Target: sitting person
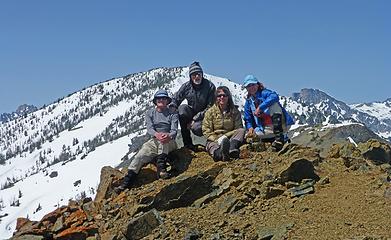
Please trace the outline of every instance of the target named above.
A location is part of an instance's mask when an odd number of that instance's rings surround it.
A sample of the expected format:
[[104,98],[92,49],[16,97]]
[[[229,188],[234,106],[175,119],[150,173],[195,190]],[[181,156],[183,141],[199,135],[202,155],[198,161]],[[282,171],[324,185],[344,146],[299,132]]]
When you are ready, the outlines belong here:
[[245,130],[242,123],[241,114],[233,102],[232,96],[228,88],[224,86],[221,86],[216,89],[215,98],[215,104],[206,111],[204,119],[202,123],[202,128],[204,136],[207,138],[206,149],[215,161],[228,161],[232,158],[239,158],[240,151],[239,148],[243,141],[244,140]]
[[[193,62],[189,68],[189,75],[190,81],[184,83],[176,93],[174,94],[170,108],[178,108],[179,116],[179,120],[184,147],[194,151],[197,150],[192,141],[190,130],[197,136],[202,136],[202,122],[205,113],[208,108],[213,105],[215,89],[216,89],[213,83],[204,77],[202,68],[198,62]],[[188,104],[181,104],[186,99]]]
[[175,140],[178,128],[178,113],[171,113],[168,108],[168,104],[172,101],[166,90],[158,90],[154,96],[153,101],[156,107],[147,111],[146,116],[147,133],[152,136],[152,139],[143,144],[139,152],[135,156],[128,168],[128,172],[120,186],[115,190],[118,192],[122,191],[129,187],[136,177],[142,167],[147,164],[156,161],[158,178],[162,178],[165,179],[170,177],[170,175],[167,171],[168,155],[173,150],[177,149],[177,145]]
[[281,105],[279,102],[279,97],[277,93],[266,88],[252,75],[247,75],[244,80],[243,87],[245,87],[248,93],[244,107],[244,120],[247,131],[247,135],[250,136],[254,134],[261,139],[274,138],[272,145],[273,152],[281,150],[286,141],[286,134],[290,127],[294,123],[293,119]]

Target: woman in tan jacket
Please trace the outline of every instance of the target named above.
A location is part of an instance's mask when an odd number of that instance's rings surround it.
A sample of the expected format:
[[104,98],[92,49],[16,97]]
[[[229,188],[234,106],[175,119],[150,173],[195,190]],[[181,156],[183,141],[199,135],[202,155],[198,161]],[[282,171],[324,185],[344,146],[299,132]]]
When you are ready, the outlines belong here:
[[216,89],[215,98],[215,104],[206,111],[202,125],[203,135],[207,138],[206,149],[215,161],[228,161],[232,158],[239,158],[240,153],[239,148],[243,141],[245,133],[242,121],[241,114],[233,102],[232,96],[228,88],[224,86],[221,86]]

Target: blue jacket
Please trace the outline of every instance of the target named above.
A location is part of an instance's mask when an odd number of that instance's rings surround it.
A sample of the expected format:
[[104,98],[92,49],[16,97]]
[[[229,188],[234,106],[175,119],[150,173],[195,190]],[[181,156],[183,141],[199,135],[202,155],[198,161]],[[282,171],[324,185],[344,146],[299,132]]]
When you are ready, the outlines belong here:
[[[285,117],[285,122],[286,126],[294,124],[294,120],[293,119],[288,113],[281,105],[279,102],[279,97],[277,93],[268,89],[264,89],[262,90],[257,92],[255,97],[259,102],[259,106],[262,111],[269,114],[268,109],[272,104],[277,103],[281,106],[283,113]],[[248,99],[247,97],[244,107],[244,117],[245,125],[246,129],[252,128],[256,128],[258,127],[263,130],[264,126],[261,125],[260,121],[254,117],[253,113],[255,110],[254,101],[250,96]]]

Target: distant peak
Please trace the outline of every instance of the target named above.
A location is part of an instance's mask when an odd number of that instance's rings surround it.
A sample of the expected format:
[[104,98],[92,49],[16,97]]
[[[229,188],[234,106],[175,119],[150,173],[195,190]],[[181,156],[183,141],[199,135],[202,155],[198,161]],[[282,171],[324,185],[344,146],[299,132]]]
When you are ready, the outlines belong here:
[[39,109],[35,106],[33,105],[23,104],[18,107],[17,107],[16,111],[15,111],[11,113],[4,113],[0,114],[0,123],[3,122],[7,122],[15,119],[19,117],[20,116],[22,116],[38,110]]
[[28,112],[33,112],[37,110],[38,108],[35,106],[33,105],[23,104],[18,107],[17,108],[15,112],[19,114],[22,114],[27,112],[30,113]]
[[319,90],[320,89],[305,88],[303,89],[301,89],[300,93],[293,93],[292,95],[294,100],[304,102],[316,104],[322,101],[327,100],[331,100],[335,101],[335,99],[324,92]]

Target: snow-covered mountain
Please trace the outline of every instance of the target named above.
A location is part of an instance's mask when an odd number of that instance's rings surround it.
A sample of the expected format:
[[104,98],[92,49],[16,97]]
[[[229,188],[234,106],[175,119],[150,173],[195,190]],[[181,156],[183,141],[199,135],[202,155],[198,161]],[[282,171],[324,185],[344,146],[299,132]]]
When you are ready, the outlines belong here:
[[[128,144],[137,136],[145,134],[145,129],[143,116],[147,109],[152,106],[152,96],[159,88],[166,88],[171,94],[179,89],[182,84],[188,80],[188,68],[179,67],[177,68],[161,68],[114,79],[97,84],[63,98],[54,103],[27,115],[5,123],[0,124],[0,164],[0,196],[0,236],[9,237],[14,232],[17,217],[28,217],[32,219],[41,219],[45,214],[63,204],[67,204],[68,200],[88,196],[94,196],[99,180],[100,169],[105,165],[116,166],[121,162],[121,158],[128,152]],[[223,78],[206,75],[216,86],[225,85],[234,91],[234,99],[236,104],[241,104],[243,99],[240,85]]]
[[21,116],[24,116],[28,114],[37,110],[39,109],[33,105],[30,105],[24,104],[20,106],[14,112],[10,113],[4,113],[0,114],[0,123],[6,122],[17,118]]
[[[174,68],[160,68],[133,74],[99,83],[69,95],[40,109],[7,122],[0,124],[0,238],[11,236],[14,231],[17,217],[28,217],[34,220],[40,219],[47,213],[64,204],[70,200],[94,195],[99,181],[100,170],[104,165],[118,166],[129,149],[128,144],[145,134],[144,114],[152,105],[152,96],[159,89],[164,88],[171,94],[177,91],[184,82],[189,81],[187,67],[178,67]],[[281,96],[281,103],[297,118],[297,124],[293,129],[301,125],[308,125],[362,122],[382,137],[390,137],[390,124],[383,119],[391,119],[390,114],[385,118],[380,119],[376,116],[366,112],[357,106],[349,106],[318,90],[304,89],[300,93],[294,94],[292,98]],[[210,79],[216,86],[225,85],[231,89],[236,104],[243,108],[245,92],[240,85],[227,79],[206,74],[206,78]],[[136,153],[130,153],[131,157]]]
[[365,124],[367,127],[380,136],[385,139],[391,140],[391,116],[390,99],[382,103],[363,104],[353,105],[349,106],[343,102],[336,99],[319,90],[311,89],[302,89],[300,93],[294,93],[291,99],[288,100],[287,109],[294,114],[299,124],[307,124],[311,125],[322,124],[335,124],[351,122],[356,122]]
[[[388,99],[382,102],[377,102],[360,104],[356,104],[350,105],[351,108],[371,116],[374,117],[379,120],[380,124],[379,125],[380,130],[377,133],[381,136],[388,139],[390,142],[391,140],[391,98]],[[375,125],[373,128],[376,129]]]

